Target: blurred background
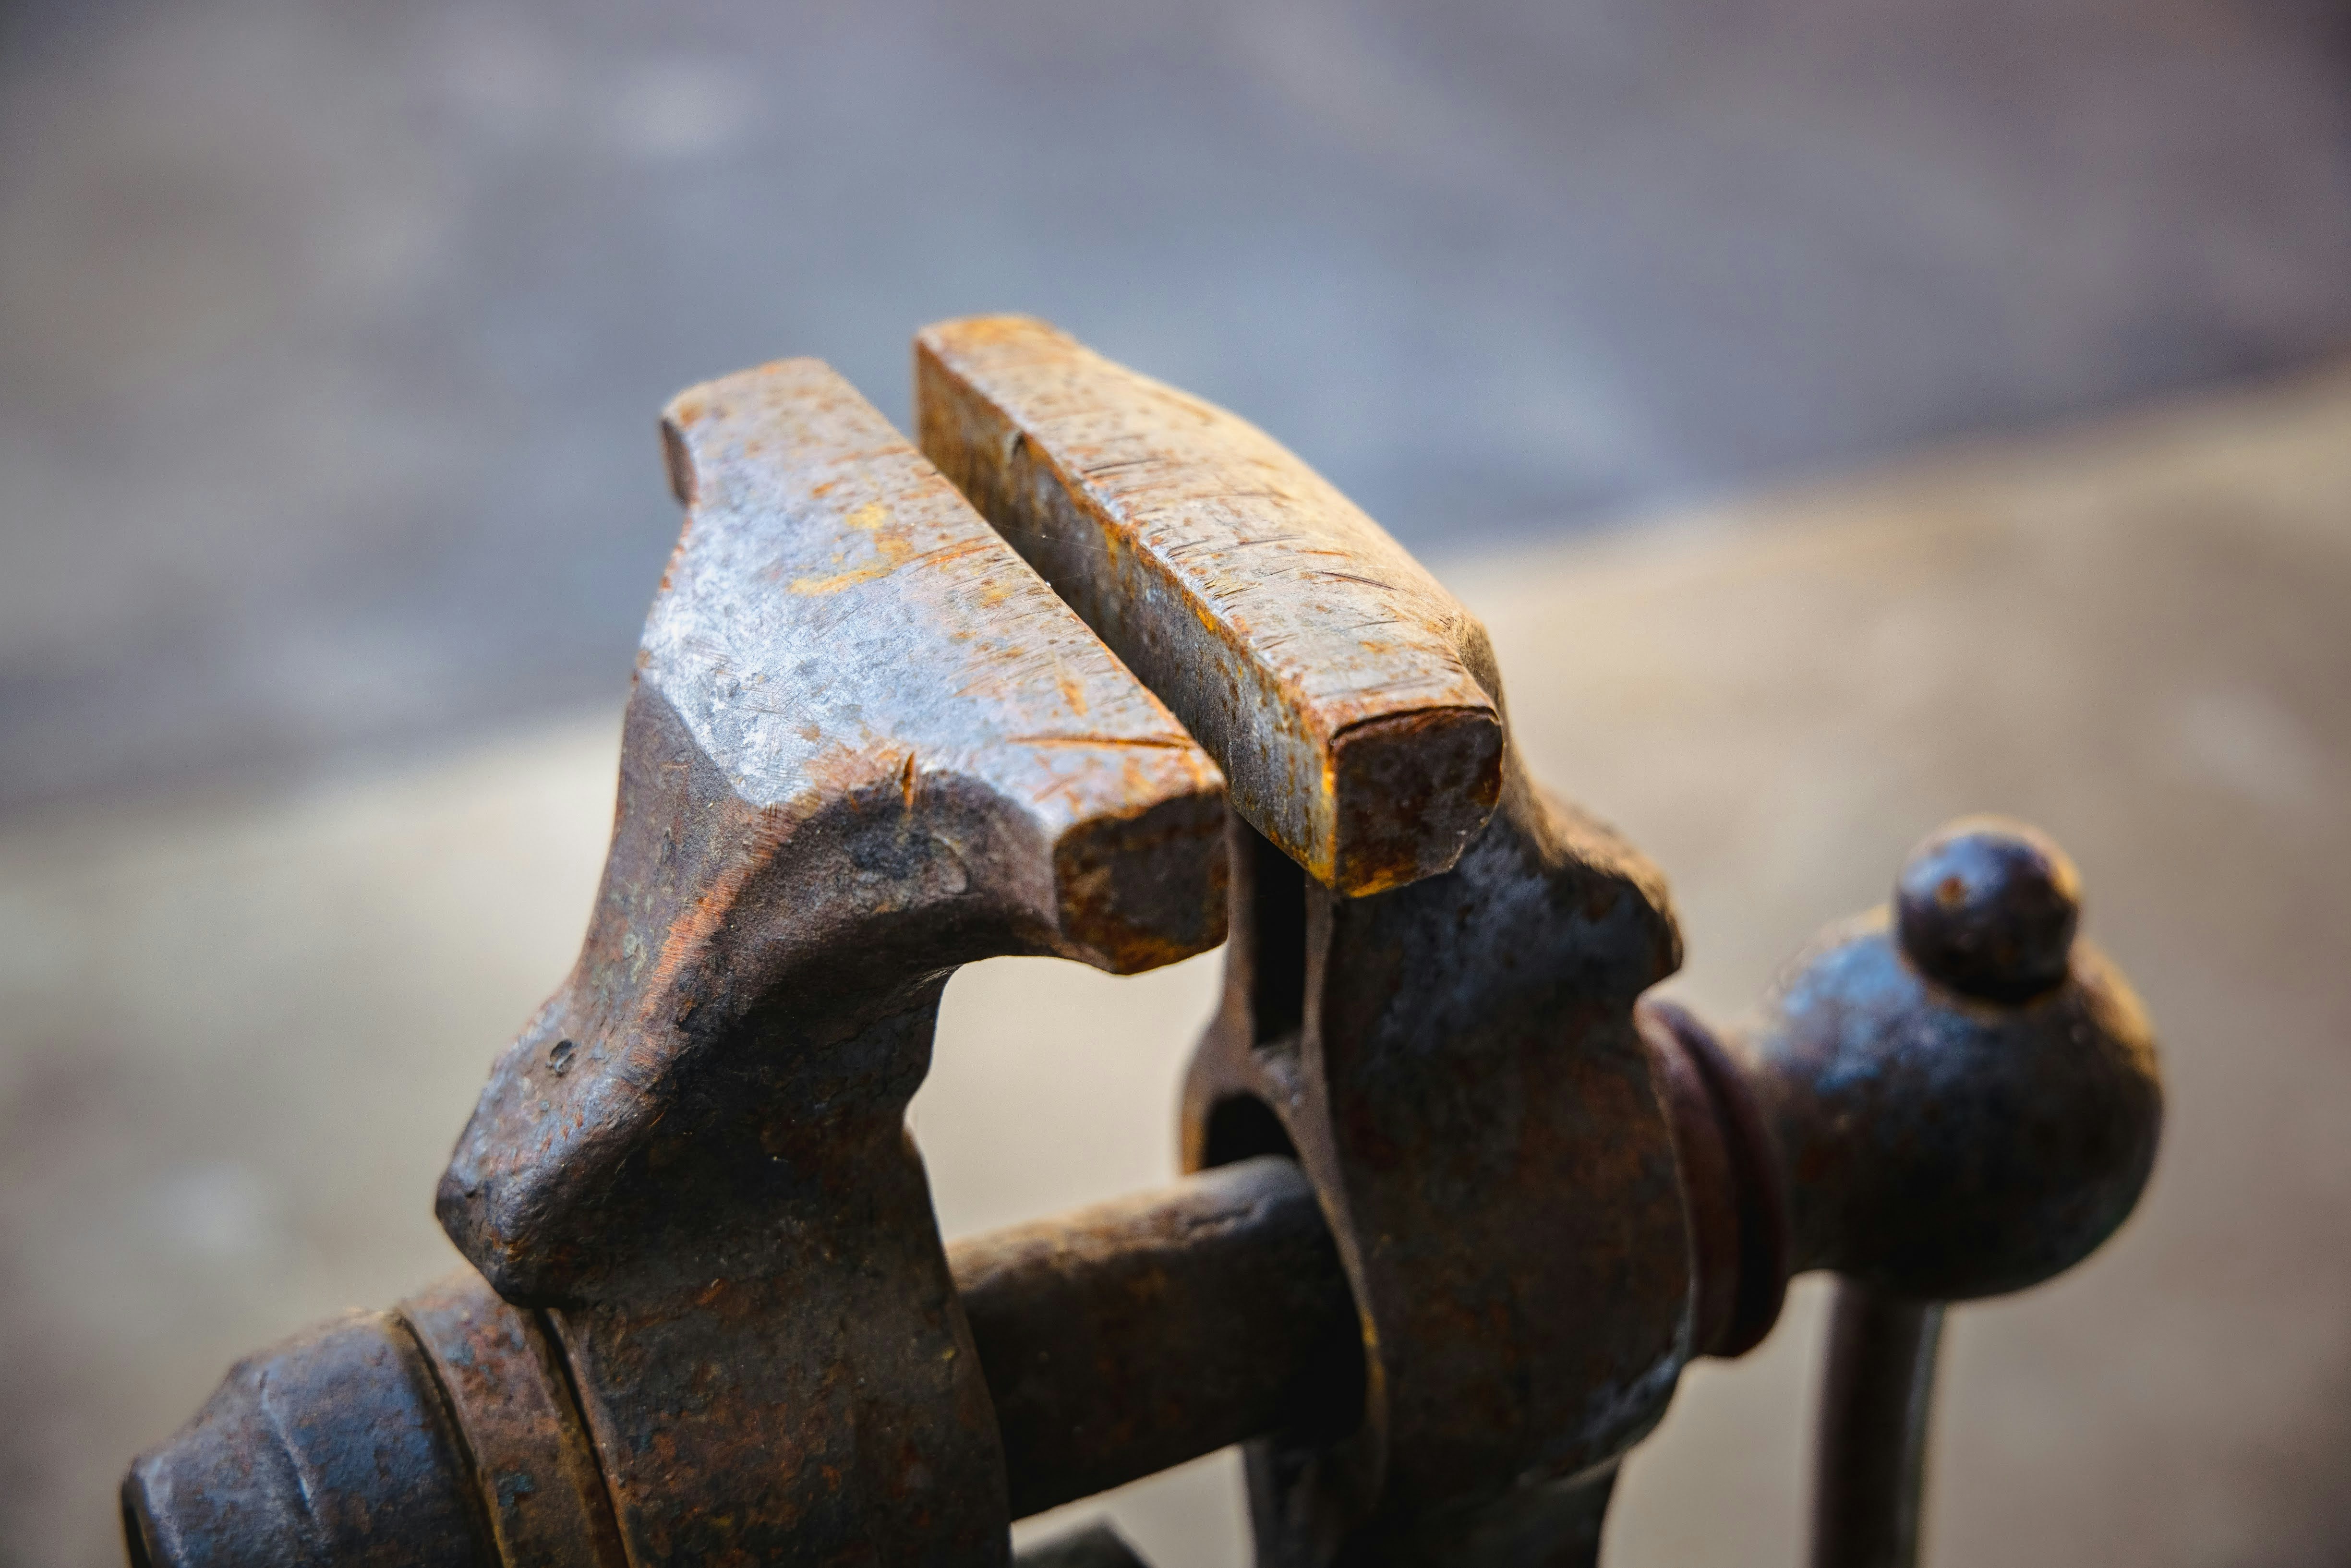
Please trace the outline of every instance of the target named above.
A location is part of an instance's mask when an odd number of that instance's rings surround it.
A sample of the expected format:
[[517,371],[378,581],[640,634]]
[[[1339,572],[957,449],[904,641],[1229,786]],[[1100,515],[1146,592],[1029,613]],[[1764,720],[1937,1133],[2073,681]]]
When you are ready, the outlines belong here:
[[[1263,424],[1362,502],[1491,622],[1537,770],[1630,833],[1674,879],[1691,954],[1683,993],[1729,1016],[1820,921],[1880,899],[1906,846],[1945,815],[1996,808],[2041,820],[2084,864],[2093,932],[2141,983],[2171,1054],[2168,1152],[2139,1218],[2076,1276],[1954,1317],[1937,1440],[1930,1562],[2283,1564],[2351,1562],[2351,841],[2340,806],[2351,748],[2351,13],[2322,0],[1655,0],[687,5],[0,1],[0,1563],[116,1561],[110,1489],[131,1454],[190,1415],[234,1355],[347,1304],[384,1304],[455,1260],[429,1217],[430,1186],[491,1057],[569,963],[599,867],[634,633],[677,525],[656,461],[653,413],[681,385],[779,355],[818,354],[903,419],[912,329],[952,314],[1022,309]],[[916,1121],[951,1235],[1156,1183],[1173,1171],[1172,1092],[1215,960],[1131,983],[1011,963],[959,977]],[[1612,1564],[1796,1562],[1815,1291],[1758,1355],[1698,1370],[1623,1488]],[[1217,1458],[1114,1500],[1161,1568],[1240,1561],[1236,1470]]]

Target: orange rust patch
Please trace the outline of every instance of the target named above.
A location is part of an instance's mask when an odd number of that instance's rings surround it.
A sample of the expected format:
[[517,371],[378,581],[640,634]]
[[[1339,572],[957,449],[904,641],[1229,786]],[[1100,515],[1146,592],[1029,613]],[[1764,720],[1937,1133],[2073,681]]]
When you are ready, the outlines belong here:
[[884,502],[874,500],[858,508],[841,519],[847,527],[871,534],[878,559],[870,565],[826,576],[803,576],[788,584],[788,591],[802,595],[828,595],[861,583],[888,576],[914,557],[914,546]]

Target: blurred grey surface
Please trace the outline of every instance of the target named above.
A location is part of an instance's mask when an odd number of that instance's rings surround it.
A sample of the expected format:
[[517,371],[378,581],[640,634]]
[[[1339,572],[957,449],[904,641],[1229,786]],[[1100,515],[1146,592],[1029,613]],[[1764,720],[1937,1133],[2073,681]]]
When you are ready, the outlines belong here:
[[1219,0],[1178,6],[886,0],[853,5],[20,1],[0,6],[0,806],[263,779],[395,752],[616,691],[674,523],[651,458],[653,411],[679,385],[780,354],[817,353],[902,413],[910,330],[955,313],[1023,308],[1271,427],[1416,549],[1449,554],[1901,449],[2300,362],[2351,342],[2351,17],[2317,0],[1581,1]]
[[[1947,816],[1989,809],[2037,820],[2068,846],[2085,873],[2087,930],[2139,985],[2163,1038],[2169,1098],[2164,1154],[2139,1214],[2085,1268],[2020,1298],[1954,1311],[1933,1446],[1928,1564],[2299,1568],[2343,1562],[2351,1531],[2351,366],[2263,393],[2148,414],[2055,441],[1995,444],[1856,481],[1673,517],[1645,531],[1455,558],[1446,576],[1493,630],[1520,740],[1537,776],[1622,827],[1671,877],[1691,959],[1675,989],[1718,1018],[1733,1019],[1821,923],[1882,900],[1907,847]],[[609,710],[402,769],[271,798],[196,805],[49,808],[0,830],[0,1563],[83,1568],[116,1561],[111,1489],[130,1454],[191,1416],[233,1357],[342,1306],[387,1303],[457,1260],[429,1212],[434,1182],[493,1057],[570,964],[610,828],[618,716]],[[1217,956],[1129,980],[1040,959],[977,965],[949,985],[935,1067],[912,1113],[947,1233],[965,1234],[1159,1183],[1173,1173],[1176,1085],[1218,978]],[[1610,1568],[1771,1568],[1797,1563],[1819,1291],[1808,1287],[1755,1356],[1692,1369],[1662,1430],[1629,1461],[1606,1545]],[[1049,1531],[1109,1507],[1158,1568],[1234,1568],[1244,1560],[1238,1468],[1228,1454],[1039,1521]]]

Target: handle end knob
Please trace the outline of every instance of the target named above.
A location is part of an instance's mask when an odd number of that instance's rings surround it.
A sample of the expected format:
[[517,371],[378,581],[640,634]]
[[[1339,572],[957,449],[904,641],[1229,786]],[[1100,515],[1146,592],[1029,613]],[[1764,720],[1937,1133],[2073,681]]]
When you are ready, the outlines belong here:
[[1974,817],[1949,823],[1913,849],[1897,880],[1893,908],[1903,953],[1918,970],[1953,990],[1989,1000],[2017,1003],[2056,988],[2066,979],[2080,913],[2080,878],[2066,853],[2044,834],[2027,825],[2001,818]]
[[1956,1300],[2008,1292],[2045,1280],[2089,1255],[2131,1211],[2151,1169],[2162,1113],[2153,1035],[2131,989],[2088,942],[2076,940],[2080,881],[2063,852],[2035,830],[1997,820],[1966,819],[1945,827],[1915,851],[1897,882],[1894,909],[1831,933],[1780,985],[1753,1039],[1753,1077],[1786,1173],[1794,1269],[1833,1268],[1899,1299]]

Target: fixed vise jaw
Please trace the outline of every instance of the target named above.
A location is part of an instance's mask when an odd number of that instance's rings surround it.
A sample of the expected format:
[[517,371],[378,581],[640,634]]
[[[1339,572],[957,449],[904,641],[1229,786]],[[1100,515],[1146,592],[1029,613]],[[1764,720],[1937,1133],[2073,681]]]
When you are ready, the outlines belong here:
[[507,1300],[550,1308],[611,1481],[622,1531],[639,1563],[855,1543],[889,1563],[978,1562],[1001,1546],[1001,1458],[903,1113],[927,1069],[938,997],[956,965],[1000,953],[1052,953],[1123,973],[1185,957],[1219,940],[1218,774],[1186,735],[889,424],[829,369],[800,360],[696,388],[672,402],[663,425],[687,525],[647,624],[626,734],[617,832],[587,944],[572,978],[500,1062],[442,1184],[439,1212],[453,1239]]
[[[913,447],[829,369],[795,360],[694,389],[671,404],[663,426],[687,523],[648,621],[627,719],[615,836],[585,946],[570,977],[498,1062],[439,1190],[444,1226],[507,1303],[472,1301],[467,1319],[517,1347],[505,1370],[557,1409],[575,1399],[629,1562],[986,1563],[1006,1555],[1005,1481],[990,1406],[903,1114],[927,1068],[938,997],[956,965],[995,954],[1052,953],[1124,973],[1213,947],[1224,935],[1222,779],[1199,747]],[[331,1488],[351,1509],[314,1509],[319,1459],[296,1432],[277,1460],[233,1483],[237,1459],[189,1442],[141,1462],[130,1487],[135,1531],[160,1560],[194,1564],[273,1509],[315,1561],[363,1557],[379,1521],[357,1482]],[[473,1360],[452,1313],[411,1313],[405,1327],[371,1320],[390,1379],[423,1383],[411,1336],[444,1364]],[[538,1518],[542,1467],[507,1468],[483,1465],[491,1526]],[[403,1413],[429,1470],[432,1420]],[[568,1389],[533,1369],[559,1360]]]

